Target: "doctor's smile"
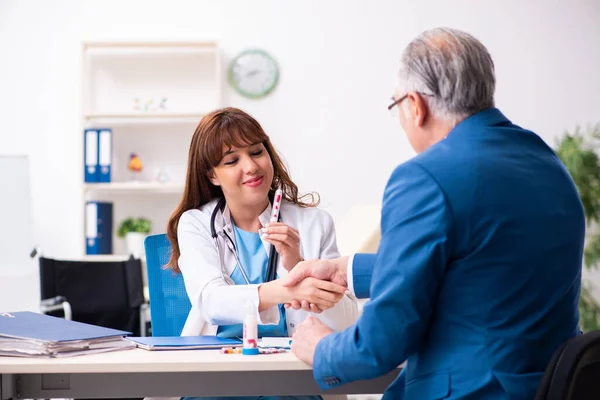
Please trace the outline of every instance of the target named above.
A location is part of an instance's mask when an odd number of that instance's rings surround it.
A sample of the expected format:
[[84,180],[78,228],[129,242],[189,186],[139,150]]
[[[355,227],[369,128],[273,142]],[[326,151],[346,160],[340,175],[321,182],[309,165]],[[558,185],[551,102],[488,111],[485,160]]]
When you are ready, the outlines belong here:
[[259,176],[247,180],[243,182],[243,184],[254,188],[259,186],[264,182],[264,178],[263,176]]

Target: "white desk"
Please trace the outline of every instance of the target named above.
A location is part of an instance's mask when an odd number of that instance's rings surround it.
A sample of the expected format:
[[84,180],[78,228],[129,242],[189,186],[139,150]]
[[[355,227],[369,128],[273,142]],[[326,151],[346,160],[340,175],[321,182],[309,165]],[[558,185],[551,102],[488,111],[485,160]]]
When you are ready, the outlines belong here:
[[[251,356],[221,354],[215,350],[179,351],[150,351],[137,349],[131,350],[58,359],[36,359],[0,357],[0,399],[21,398],[91,398],[197,396],[270,395],[322,394],[312,375],[312,369],[298,359],[291,353]],[[397,375],[399,369],[383,377],[371,380],[355,382],[324,392],[328,394],[367,394],[382,393]]]

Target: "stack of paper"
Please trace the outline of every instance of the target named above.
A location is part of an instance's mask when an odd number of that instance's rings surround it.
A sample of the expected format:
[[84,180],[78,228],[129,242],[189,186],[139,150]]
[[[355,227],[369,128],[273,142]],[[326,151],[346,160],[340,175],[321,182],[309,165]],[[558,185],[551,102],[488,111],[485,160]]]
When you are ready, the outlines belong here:
[[14,312],[12,313],[0,313],[0,356],[39,357],[64,357],[135,348],[134,344],[124,339],[128,332],[96,326],[31,312]]

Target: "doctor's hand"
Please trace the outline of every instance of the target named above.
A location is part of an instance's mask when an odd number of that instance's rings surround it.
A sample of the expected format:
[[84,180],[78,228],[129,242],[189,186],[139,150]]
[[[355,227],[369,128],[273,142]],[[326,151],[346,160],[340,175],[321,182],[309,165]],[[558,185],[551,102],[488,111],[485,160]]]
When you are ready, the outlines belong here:
[[333,332],[332,330],[315,317],[309,316],[305,321],[300,324],[292,337],[291,351],[300,359],[310,365],[313,365],[314,356],[317,345],[322,339]]
[[294,286],[306,278],[311,277],[322,280],[326,280],[336,284],[347,288],[347,271],[348,257],[340,257],[342,258],[322,260],[317,259],[299,262],[293,269],[283,280],[283,287],[289,287]]
[[[330,281],[344,287],[347,287],[347,272],[348,256],[335,259],[323,260],[318,259],[300,262],[283,280],[283,286],[287,287],[295,285],[304,279],[309,277],[313,277],[318,279]],[[301,308],[306,311],[317,313],[323,311],[320,307],[305,300],[293,300],[292,302],[284,304],[286,308],[292,307],[297,310]]]
[[274,222],[266,225],[261,234],[264,240],[274,246],[281,259],[282,265],[288,271],[292,269],[299,262],[303,260],[300,254],[300,240],[299,231],[281,222]]
[[301,281],[295,286],[284,288],[288,294],[288,298],[284,303],[291,303],[297,301],[306,303],[314,306],[314,310],[309,308],[309,311],[318,312],[326,310],[333,307],[345,294],[346,288],[331,282],[316,279],[310,277]]

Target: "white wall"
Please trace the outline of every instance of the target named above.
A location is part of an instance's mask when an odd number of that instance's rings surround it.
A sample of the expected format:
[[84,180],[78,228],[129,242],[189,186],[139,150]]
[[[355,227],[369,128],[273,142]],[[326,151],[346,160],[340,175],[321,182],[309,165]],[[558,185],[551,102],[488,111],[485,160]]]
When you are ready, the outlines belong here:
[[0,153],[23,153],[31,157],[34,228],[34,238],[48,254],[58,257],[78,256],[81,249],[82,207],[81,200],[80,43],[87,40],[188,40],[219,39],[227,61],[247,47],[263,47],[279,61],[282,71],[280,85],[269,98],[258,101],[243,99],[227,88],[226,104],[241,107],[256,116],[290,165],[292,176],[303,191],[317,190],[322,196],[322,203],[338,222],[354,204],[379,203],[386,180],[394,166],[413,155],[398,125],[385,110],[392,92],[399,55],[410,39],[427,28],[443,25],[464,29],[479,37],[491,52],[497,67],[497,104],[514,122],[537,132],[552,145],[555,136],[579,123],[600,122],[600,45],[600,2],[593,0],[561,2],[508,0],[493,2],[472,0],[423,2],[391,0],[219,1],[94,1],[0,0]]

